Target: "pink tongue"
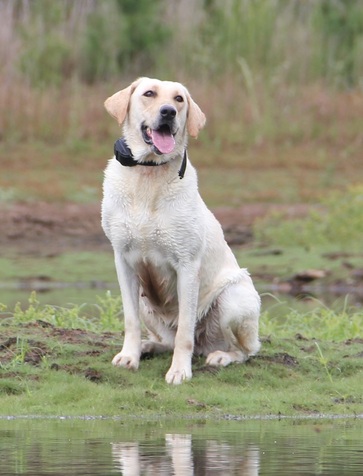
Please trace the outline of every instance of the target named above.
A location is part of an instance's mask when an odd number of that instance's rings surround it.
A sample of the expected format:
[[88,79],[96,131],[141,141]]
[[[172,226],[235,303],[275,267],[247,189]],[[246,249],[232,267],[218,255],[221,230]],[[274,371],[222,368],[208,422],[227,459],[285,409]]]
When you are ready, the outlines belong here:
[[174,138],[172,134],[155,130],[152,130],[151,135],[153,142],[156,147],[162,154],[166,154],[172,152],[175,146],[175,142]]

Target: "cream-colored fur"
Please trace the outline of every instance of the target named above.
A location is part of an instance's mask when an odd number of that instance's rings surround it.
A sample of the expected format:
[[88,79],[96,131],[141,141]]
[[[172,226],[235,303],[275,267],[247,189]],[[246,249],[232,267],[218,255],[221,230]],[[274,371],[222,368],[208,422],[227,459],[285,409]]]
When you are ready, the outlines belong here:
[[[234,362],[242,362],[259,351],[258,328],[260,300],[247,271],[240,268],[232,252],[225,241],[221,227],[198,193],[196,172],[188,160],[184,178],[178,176],[186,147],[188,134],[195,138],[205,123],[205,117],[184,86],[178,83],[146,78],[140,78],[125,89],[108,98],[105,103],[106,110],[123,126],[124,137],[137,162],[152,161],[163,165],[126,167],[113,158],[105,169],[104,192],[102,207],[102,226],[114,249],[116,269],[121,290],[125,317],[125,337],[122,350],[113,358],[113,364],[134,370],[138,368],[141,354],[147,352],[173,351],[172,364],[165,377],[168,383],[179,384],[192,376],[191,359],[193,353],[206,355],[208,365],[224,366]],[[168,119],[168,126],[176,144],[171,152],[161,153],[151,141],[151,132],[159,128],[161,112],[165,112],[165,108],[175,116]],[[141,320],[145,325],[149,336],[149,340],[141,340]]]

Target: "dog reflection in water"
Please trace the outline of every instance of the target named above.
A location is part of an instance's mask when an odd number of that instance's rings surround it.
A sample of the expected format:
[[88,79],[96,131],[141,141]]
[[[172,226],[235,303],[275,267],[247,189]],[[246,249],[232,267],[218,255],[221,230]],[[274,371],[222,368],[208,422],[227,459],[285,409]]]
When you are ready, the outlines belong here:
[[191,476],[195,474],[201,474],[217,476],[224,476],[228,474],[240,474],[244,476],[258,476],[259,470],[259,449],[255,446],[248,446],[244,448],[232,446],[226,442],[217,441],[212,439],[206,441],[198,440],[194,443],[191,434],[165,434],[165,447],[155,447],[148,442],[144,444],[136,442],[112,443],[112,451],[116,467],[123,476],[138,476],[143,474],[154,475],[162,475]]

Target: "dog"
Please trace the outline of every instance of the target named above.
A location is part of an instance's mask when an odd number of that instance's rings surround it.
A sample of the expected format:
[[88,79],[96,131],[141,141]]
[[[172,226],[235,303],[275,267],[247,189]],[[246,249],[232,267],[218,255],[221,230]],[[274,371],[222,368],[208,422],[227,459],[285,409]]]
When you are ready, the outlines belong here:
[[[225,240],[220,224],[204,203],[198,191],[197,175],[188,158],[187,151],[188,136],[196,138],[206,122],[206,117],[182,83],[146,78],[139,78],[126,88],[114,94],[105,101],[105,108],[123,127],[124,136],[115,143],[115,154],[106,167],[104,176],[102,208],[102,227],[114,250],[115,264],[123,302],[125,334],[122,350],[112,359],[114,365],[134,370],[138,369],[141,355],[173,351],[171,366],[165,377],[167,384],[179,384],[192,377],[192,354],[206,356],[206,364],[212,366],[226,366],[233,362],[244,362],[259,351],[258,324],[260,312],[260,298],[246,269],[241,269]],[[148,339],[142,340],[142,321],[147,331]]]

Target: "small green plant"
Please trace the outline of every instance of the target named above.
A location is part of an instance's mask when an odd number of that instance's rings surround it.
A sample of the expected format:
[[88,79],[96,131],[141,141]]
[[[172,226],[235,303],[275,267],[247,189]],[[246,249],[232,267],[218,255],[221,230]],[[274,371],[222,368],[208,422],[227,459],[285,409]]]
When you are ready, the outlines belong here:
[[[22,324],[40,320],[61,328],[80,329],[96,332],[113,331],[121,331],[123,327],[122,320],[122,311],[121,296],[113,297],[109,290],[104,297],[97,297],[98,303],[94,304],[85,303],[78,305],[71,305],[67,307],[54,306],[48,304],[42,305],[37,298],[36,292],[32,292],[28,300],[29,306],[24,310],[19,302],[17,303],[13,313],[7,312],[15,323]],[[4,320],[4,326],[6,321]]]
[[16,347],[16,351],[13,359],[14,363],[24,364],[26,356],[30,348],[30,346],[28,340],[20,337],[17,337]]
[[95,306],[99,311],[99,322],[102,329],[109,330],[120,330],[121,326],[121,319],[123,315],[121,299],[120,295],[116,298],[112,296],[110,291],[107,291],[105,297],[97,297],[98,302]]
[[322,365],[324,368],[331,383],[333,383],[333,379],[329,369],[328,366],[329,361],[325,358],[319,345],[316,341],[314,342],[317,348],[319,355],[319,361]]
[[18,367],[25,363],[26,356],[30,349],[30,345],[27,339],[17,336],[16,341],[15,348],[14,352],[9,350],[11,357],[9,361],[5,363],[0,363],[0,369],[8,370],[13,368]]

